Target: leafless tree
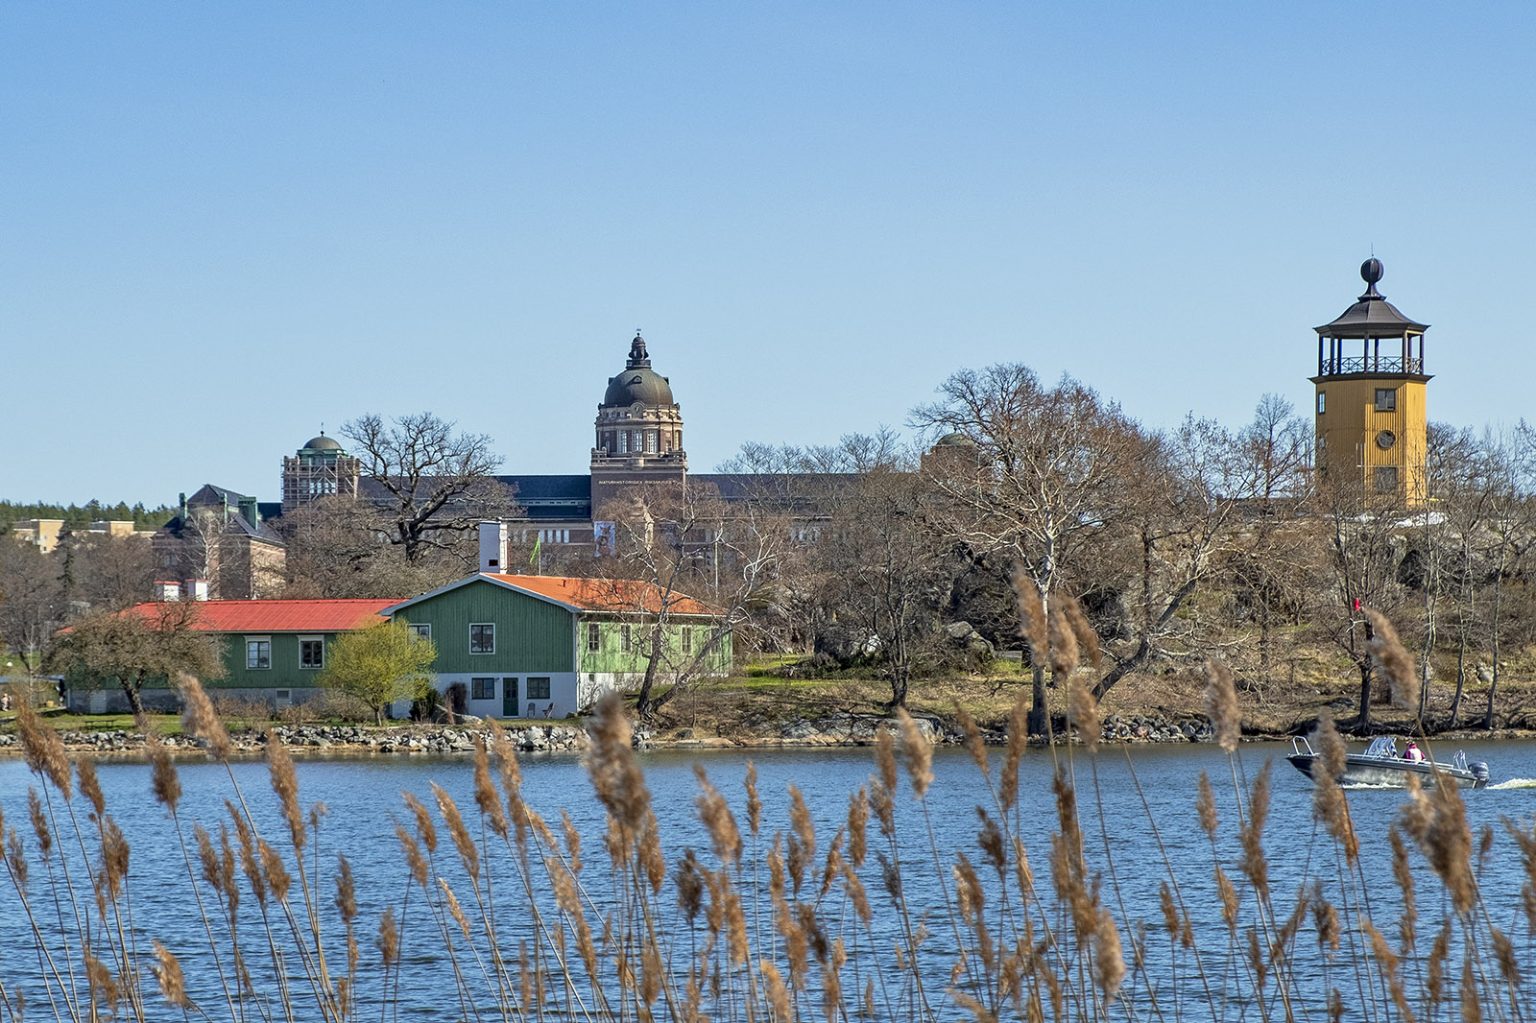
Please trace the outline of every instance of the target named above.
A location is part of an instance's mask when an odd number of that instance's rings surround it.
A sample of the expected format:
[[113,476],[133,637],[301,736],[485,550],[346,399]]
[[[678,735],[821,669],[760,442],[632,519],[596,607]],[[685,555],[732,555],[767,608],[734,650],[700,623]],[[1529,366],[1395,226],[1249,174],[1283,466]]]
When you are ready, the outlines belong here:
[[455,432],[455,424],[427,412],[398,417],[388,422],[376,415],[365,415],[346,424],[342,431],[353,443],[365,479],[361,501],[373,500],[386,515],[388,543],[400,547],[407,561],[416,562],[432,551],[452,548],[459,536],[473,531],[481,520],[509,513],[514,497],[492,474],[500,464],[488,435]]
[[[955,434],[966,442],[944,457],[930,459],[927,475],[943,498],[949,534],[978,555],[1001,555],[1012,559],[1043,593],[1051,596],[1064,581],[1081,547],[1102,534],[1122,513],[1126,482],[1136,473],[1144,442],[1138,427],[1116,406],[1075,380],[1064,378],[1054,387],[1044,387],[1030,369],[1018,363],[955,373],[939,387],[939,399],[914,411],[913,424],[933,434]],[[1049,725],[1044,665],[1033,665],[1030,733],[1045,734]]]
[[219,639],[197,628],[200,602],[156,602],[147,611],[99,612],[76,621],[52,643],[47,657],[50,665],[68,676],[72,684],[89,688],[112,683],[122,688],[132,712],[136,715],[143,713],[142,689],[151,680],[173,680],[182,672],[204,679],[221,677],[224,671]]
[[948,601],[954,566],[946,555],[951,546],[936,524],[929,478],[917,472],[917,458],[897,445],[893,434],[882,433],[844,438],[841,457],[833,462],[840,484],[833,512],[813,551],[822,587],[820,602],[846,645],[863,651],[884,673],[891,689],[890,707],[905,706],[914,675],[935,664],[941,649],[941,614]]
[[[682,481],[641,485],[622,491],[600,514],[615,525],[614,547],[609,565],[617,580],[610,603],[639,622],[646,664],[636,695],[636,712],[643,719],[652,719],[663,706],[719,669],[726,640],[750,622],[750,610],[769,581],[782,539],[781,530],[763,527],[760,509],[725,502],[713,486]],[[671,641],[690,598],[700,598],[715,610],[706,636],[685,645]],[[623,586],[623,579],[641,582],[643,587]]]
[[371,505],[341,495],[306,504],[275,522],[287,545],[287,596],[339,598],[402,597],[424,592],[474,571],[478,552],[476,537],[468,532],[441,533],[442,546],[423,551],[415,561],[407,559],[402,546],[389,543],[393,520]]
[[65,561],[65,572],[70,599],[81,602],[94,609],[117,610],[149,598],[156,573],[154,553],[147,539],[140,537],[116,537],[86,534],[71,537],[60,553]]
[[66,612],[65,593],[58,562],[31,545],[0,534],[0,638],[11,652],[23,658],[31,669],[55,628],[62,623]]
[[1394,621],[1401,620],[1405,593],[1398,573],[1407,547],[1405,523],[1411,521],[1406,510],[1393,494],[1368,491],[1363,477],[1358,475],[1345,479],[1320,480],[1319,503],[1329,556],[1328,594],[1320,609],[1319,623],[1353,662],[1360,680],[1356,727],[1363,732],[1371,727],[1374,669],[1368,646],[1373,634],[1365,609],[1376,609]]

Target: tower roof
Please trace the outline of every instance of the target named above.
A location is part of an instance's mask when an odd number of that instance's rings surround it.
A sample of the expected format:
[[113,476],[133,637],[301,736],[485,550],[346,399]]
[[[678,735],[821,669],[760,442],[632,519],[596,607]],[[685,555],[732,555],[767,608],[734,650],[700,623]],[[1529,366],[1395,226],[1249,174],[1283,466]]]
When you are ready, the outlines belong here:
[[325,435],[323,429],[319,435],[305,442],[302,448],[318,451],[342,451],[342,445],[334,439]]
[[1322,336],[1338,338],[1355,338],[1400,336],[1406,333],[1423,333],[1429,326],[1412,320],[1405,316],[1378,291],[1376,285],[1384,275],[1384,267],[1381,261],[1373,256],[1361,264],[1360,273],[1368,289],[1336,319],[1314,329]]
[[637,402],[647,405],[674,405],[675,401],[667,378],[655,373],[652,369],[644,338],[638,332],[632,341],[629,355],[623,372],[609,380],[602,404],[604,407],[629,406]]

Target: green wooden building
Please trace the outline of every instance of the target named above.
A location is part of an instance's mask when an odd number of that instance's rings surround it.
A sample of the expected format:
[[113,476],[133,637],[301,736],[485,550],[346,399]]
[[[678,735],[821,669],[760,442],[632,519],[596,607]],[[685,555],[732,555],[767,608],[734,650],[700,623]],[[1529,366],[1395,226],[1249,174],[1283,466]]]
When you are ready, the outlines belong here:
[[644,675],[659,628],[661,680],[674,679],[679,674],[724,676],[732,664],[732,637],[720,613],[696,600],[641,581],[480,573],[384,609],[383,614],[406,623],[437,646],[437,686],[441,692],[461,683],[466,696],[465,711],[481,717],[561,718],[584,710],[606,691],[633,687]]
[[[321,692],[316,682],[337,635],[383,621],[381,612],[396,601],[377,599],[323,599],[315,600],[217,600],[178,602],[157,601],[138,604],[121,613],[138,615],[152,621],[166,613],[191,614],[190,627],[219,639],[225,670],[222,678],[201,680],[208,692],[264,703],[281,708],[313,698]],[[114,681],[66,678],[66,703],[73,711],[89,713],[123,712],[128,709],[126,698]],[[147,706],[169,709],[179,708],[179,698],[164,679],[147,684],[141,696]]]

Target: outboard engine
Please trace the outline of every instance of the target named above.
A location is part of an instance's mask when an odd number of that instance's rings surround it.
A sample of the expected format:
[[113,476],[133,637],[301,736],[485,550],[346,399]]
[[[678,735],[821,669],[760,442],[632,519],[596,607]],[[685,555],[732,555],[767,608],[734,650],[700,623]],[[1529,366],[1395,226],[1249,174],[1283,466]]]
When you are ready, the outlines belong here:
[[1482,788],[1487,786],[1490,777],[1489,766],[1487,762],[1478,761],[1470,763],[1469,767],[1475,778],[1474,788]]

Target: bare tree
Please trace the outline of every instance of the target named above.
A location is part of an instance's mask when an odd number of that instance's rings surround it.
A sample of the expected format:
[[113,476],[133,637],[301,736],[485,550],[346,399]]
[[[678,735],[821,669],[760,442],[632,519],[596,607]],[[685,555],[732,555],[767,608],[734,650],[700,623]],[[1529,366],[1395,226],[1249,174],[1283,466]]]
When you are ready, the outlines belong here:
[[134,715],[143,714],[142,690],[152,680],[170,681],[185,672],[201,679],[218,678],[225,672],[218,639],[198,629],[199,602],[163,602],[150,605],[143,611],[101,612],[76,621],[56,639],[47,656],[50,664],[70,677],[71,684],[89,687],[116,683],[122,690]]
[[892,434],[883,432],[872,436],[857,435],[843,440],[839,492],[833,516],[815,547],[814,556],[820,568],[821,602],[847,645],[862,652],[881,667],[891,688],[890,707],[905,707],[913,676],[938,660],[942,609],[947,605],[953,568],[945,556],[950,546],[934,525],[929,479],[916,471],[916,458],[898,447]]
[[392,520],[378,508],[341,495],[309,503],[275,521],[287,545],[287,596],[318,598],[401,597],[430,590],[474,571],[478,549],[475,535],[467,532],[440,533],[442,546],[424,550],[416,560],[408,560],[402,546],[386,542],[383,538],[391,535]]
[[1361,732],[1370,729],[1374,674],[1373,662],[1368,647],[1374,631],[1363,611],[1373,608],[1398,621],[1405,593],[1398,572],[1406,549],[1405,526],[1407,512],[1391,493],[1367,493],[1363,475],[1349,479],[1322,479],[1319,498],[1329,555],[1330,591],[1326,605],[1335,609],[1319,617],[1336,644],[1349,655],[1359,676],[1358,714],[1354,724]]
[[[955,373],[939,387],[939,400],[913,411],[913,424],[930,432],[956,435],[966,443],[951,446],[970,453],[930,459],[928,473],[947,510],[947,532],[978,555],[1001,555],[1012,559],[1045,595],[1055,594],[1082,546],[1101,534],[1121,515],[1125,481],[1132,478],[1144,441],[1138,428],[1119,408],[1072,378],[1063,378],[1055,387],[1045,388],[1031,370],[1018,363]],[[1035,664],[1032,673],[1032,705],[1027,724],[1032,735],[1046,734],[1049,725],[1044,665]]]
[[[771,576],[783,534],[752,517],[762,511],[724,501],[715,487],[683,481],[640,485],[621,492],[601,513],[616,525],[610,575],[619,575],[608,602],[638,623],[646,665],[636,693],[636,714],[650,721],[670,700],[719,671],[727,639],[750,622],[750,610]],[[681,627],[696,622],[693,598],[702,598],[714,611],[704,636],[675,643]]]
[[60,577],[59,564],[50,556],[42,553],[34,546],[0,534],[0,639],[11,652],[23,658],[30,671],[53,631],[64,619],[66,606],[64,586]]
[[373,499],[387,518],[389,543],[400,547],[407,561],[416,562],[432,551],[452,548],[460,535],[473,531],[480,520],[509,513],[513,495],[492,475],[500,463],[486,434],[455,433],[455,424],[427,412],[397,417],[389,423],[372,413],[347,423],[341,432],[352,441],[365,478],[362,500]]
[[66,564],[65,572],[70,600],[82,602],[94,609],[117,610],[149,598],[156,573],[155,559],[151,545],[144,537],[73,536],[61,552]]
[[1532,482],[1536,475],[1536,460],[1533,456],[1531,444],[1536,434],[1523,420],[1512,435],[1486,431],[1482,445],[1489,505],[1487,550],[1492,590],[1488,607],[1491,663],[1491,674],[1484,720],[1484,728],[1493,730],[1496,700],[1503,667],[1503,644],[1506,638],[1506,629],[1515,623],[1506,620],[1506,583],[1521,572],[1536,536],[1533,530]]

